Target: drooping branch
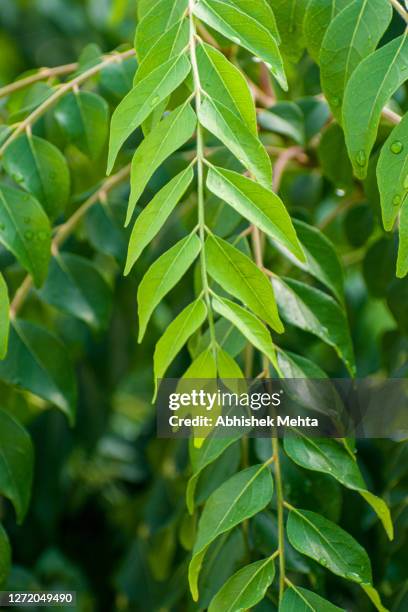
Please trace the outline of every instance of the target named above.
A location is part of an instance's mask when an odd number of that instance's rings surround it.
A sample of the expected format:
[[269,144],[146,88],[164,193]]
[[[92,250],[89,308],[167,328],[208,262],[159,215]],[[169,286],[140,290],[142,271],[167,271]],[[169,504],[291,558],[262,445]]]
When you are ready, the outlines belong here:
[[131,57],[135,56],[136,50],[132,49],[121,53],[117,53],[109,55],[101,62],[80,74],[73,79],[59,86],[53,94],[48,98],[20,123],[17,126],[9,137],[4,142],[0,149],[0,158],[4,153],[9,145],[28,129],[32,127],[37,120],[41,117],[55,104],[65,95],[79,86],[107,66],[118,61],[122,61]]
[[[71,234],[89,209],[99,201],[105,198],[107,194],[125,180],[127,179],[130,173],[131,165],[129,164],[114,175],[105,180],[99,188],[79,207],[67,221],[58,227],[51,245],[51,252],[55,253],[63,243]],[[31,276],[27,275],[15,294],[10,306],[10,317],[15,318],[21,309],[33,285],[33,281]]]
[[0,98],[6,97],[17,91],[25,88],[40,81],[47,80],[54,77],[63,76],[74,72],[78,67],[78,63],[69,63],[71,64],[62,65],[51,68],[47,67],[42,68],[35,73],[20,79],[10,84],[0,88]]
[[[209,331],[213,350],[215,352],[216,337],[215,332],[207,270],[207,266],[205,252],[205,242],[206,234],[204,190],[205,190],[204,181],[205,148],[202,128],[198,120],[197,131],[197,167],[198,183],[197,187],[198,205],[198,219],[199,235],[201,243],[200,261],[201,273],[201,278],[208,314]],[[190,45],[190,54],[193,77],[196,112],[200,113],[202,89],[201,85],[196,51],[197,35],[193,12],[195,0],[189,0]]]

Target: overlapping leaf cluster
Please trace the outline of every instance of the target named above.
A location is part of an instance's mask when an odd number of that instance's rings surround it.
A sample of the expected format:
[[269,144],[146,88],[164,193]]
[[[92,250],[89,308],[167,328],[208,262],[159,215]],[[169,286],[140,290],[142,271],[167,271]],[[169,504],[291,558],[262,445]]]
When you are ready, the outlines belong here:
[[[288,88],[279,47],[281,41],[273,7],[281,25],[282,39],[295,60],[303,50],[289,47],[299,26],[303,32],[304,9],[296,2],[289,21],[286,6],[273,2],[237,0],[193,0],[182,2],[162,0],[150,8],[141,4],[135,43],[140,64],[133,88],[116,110],[112,120],[109,165],[111,171],[120,148],[136,128],[143,126],[144,138],[133,156],[127,223],[132,221],[136,206],[155,171],[164,160],[182,146],[192,152],[193,161],[158,192],[137,217],[132,230],[126,272],[130,271],[145,247],[153,240],[196,178],[197,223],[191,232],[158,258],[144,275],[138,289],[139,341],[143,339],[150,317],[160,302],[199,258],[196,300],[182,310],[157,343],[154,357],[155,379],[163,378],[173,359],[193,334],[203,336],[185,378],[242,377],[238,364],[223,350],[217,330],[227,320],[283,375],[291,358],[283,353],[279,364],[267,325],[276,333],[284,332],[277,305],[284,320],[321,338],[335,348],[350,371],[354,372],[354,357],[343,312],[342,282],[335,284],[334,276],[312,265],[317,250],[327,251],[334,269],[338,265],[330,246],[320,234],[301,222],[294,226],[280,198],[272,190],[272,170],[269,156],[258,136],[255,108],[246,80],[237,67],[205,39],[209,28],[262,60],[283,89]],[[270,464],[276,453],[270,459],[235,474],[211,493],[200,516],[189,569],[190,588],[194,599],[199,600],[199,577],[206,560],[206,553],[216,539],[269,506],[273,492]],[[344,578],[361,584],[379,609],[383,609],[373,586],[369,557],[353,538],[322,516],[289,506],[287,533],[293,547]],[[215,195],[282,250],[297,264],[330,288],[336,298],[297,281],[275,277],[272,285],[260,263],[243,251],[241,236],[232,235],[228,241],[216,235],[206,218],[207,200]],[[312,609],[336,608],[290,583],[285,595],[283,543],[280,539],[277,553],[241,569],[227,581],[208,606],[210,610],[234,610],[251,607],[261,600],[274,578],[274,558],[281,555],[281,610],[291,610],[297,601],[307,602]],[[295,462],[305,468],[330,474],[347,487],[360,492],[383,522],[390,538],[394,532],[386,503],[368,492],[354,459],[340,442],[289,439],[285,451]],[[195,489],[201,472],[224,453],[234,440],[220,441],[210,436],[200,448],[191,447],[193,470],[187,493],[189,512],[195,513]],[[206,151],[206,142],[213,139],[235,156],[234,170],[216,165]],[[278,505],[285,503],[278,491]]]
[[[0,152],[2,167],[0,186],[0,237],[2,268],[7,275],[8,285],[0,271],[0,376],[2,391],[0,442],[2,459],[0,463],[0,493],[13,502],[20,523],[28,510],[33,468],[33,451],[30,438],[15,412],[15,405],[22,405],[22,414],[28,414],[27,393],[43,402],[59,408],[73,425],[75,421],[77,398],[77,385],[73,364],[66,347],[53,329],[52,316],[53,309],[84,322],[96,332],[107,328],[111,311],[112,291],[100,267],[91,258],[74,252],[60,251],[60,247],[92,205],[96,204],[106,191],[93,195],[88,192],[93,183],[81,184],[74,169],[95,165],[103,169],[110,111],[108,101],[126,93],[135,65],[134,59],[124,69],[121,56],[105,58],[96,46],[91,45],[83,53],[70,79],[65,84],[55,80],[45,84],[41,73],[28,75],[27,89],[21,88],[7,96],[6,108],[10,126],[2,125]],[[19,315],[31,288],[47,315],[28,320]],[[10,564],[10,551],[5,531],[1,529],[2,562],[1,581],[7,576]],[[82,91],[79,86],[94,75],[98,75],[97,91]],[[109,90],[103,87],[106,70],[109,74]],[[105,208],[109,217],[109,206],[104,196]],[[15,292],[11,304],[9,297],[11,291]]]

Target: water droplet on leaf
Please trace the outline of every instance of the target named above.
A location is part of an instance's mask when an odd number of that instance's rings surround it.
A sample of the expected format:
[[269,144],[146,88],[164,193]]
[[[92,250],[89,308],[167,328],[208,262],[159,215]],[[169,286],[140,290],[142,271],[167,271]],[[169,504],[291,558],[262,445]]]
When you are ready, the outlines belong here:
[[151,105],[152,107],[156,105],[159,101],[159,96],[154,96],[154,97],[151,101]]
[[340,104],[340,99],[337,97],[333,97],[332,100],[332,104],[333,106],[338,107]]
[[395,154],[397,154],[401,153],[404,147],[403,148],[403,143],[400,141],[395,141],[391,144],[390,148],[391,152]]
[[230,38],[237,44],[240,45],[241,43],[241,41],[239,37],[234,36]]
[[362,581],[361,577],[356,573],[354,572],[349,572],[345,574],[345,576],[346,578],[355,582],[361,583]]
[[363,167],[366,165],[367,161],[366,155],[364,151],[365,150],[360,150],[357,154],[356,158],[356,162],[359,166]]
[[24,235],[27,240],[31,240],[33,237],[33,233],[30,231],[26,231]]
[[394,206],[399,206],[401,203],[401,198],[398,194],[394,196],[392,202]]
[[324,558],[320,558],[319,561],[320,564],[325,567],[328,565],[327,560]]
[[18,173],[14,173],[13,175],[12,173],[12,177],[15,182],[19,183],[23,182],[24,178],[22,174]]

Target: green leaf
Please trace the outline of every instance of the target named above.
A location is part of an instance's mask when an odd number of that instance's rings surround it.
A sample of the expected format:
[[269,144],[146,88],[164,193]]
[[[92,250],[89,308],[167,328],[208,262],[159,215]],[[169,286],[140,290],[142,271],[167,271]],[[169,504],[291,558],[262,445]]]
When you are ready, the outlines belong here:
[[96,329],[103,329],[107,327],[109,320],[111,309],[112,293],[111,289],[95,265],[84,257],[68,253],[60,253],[52,259],[47,280],[40,293],[41,297],[47,302],[63,312],[73,315]]
[[63,212],[68,201],[70,192],[70,176],[67,163],[63,155],[54,145],[39,137],[25,135],[12,142],[6,150],[3,160],[5,170],[18,184],[37,198],[50,218],[55,219]]
[[345,92],[343,110],[343,123],[348,151],[356,176],[361,179],[365,178],[367,173],[369,157],[376,138],[382,110],[394,92],[405,82],[408,65],[408,39],[406,33],[379,49],[362,61],[353,73],[349,81]]
[[123,219],[126,209],[126,203],[121,199],[117,200],[112,198],[96,203],[90,207],[85,216],[84,230],[90,244],[94,247],[96,251],[113,257],[123,266],[128,246],[128,237],[123,230]]
[[30,436],[27,432],[20,424],[6,412],[0,409],[0,494],[7,498],[12,502],[16,512],[19,524],[23,521],[28,509],[32,483],[34,454]]
[[313,362],[299,355],[286,351],[278,350],[277,354],[279,369],[281,376],[288,379],[298,379],[295,385],[288,383],[288,392],[290,396],[298,405],[310,410],[315,411],[330,417],[336,422],[342,410],[342,403],[334,387],[330,385],[324,385],[316,384],[315,380],[323,380],[328,378],[326,373]]
[[273,580],[275,573],[274,560],[267,558],[250,564],[242,568],[231,577],[223,586],[212,600],[207,612],[234,612],[251,608],[264,598],[267,590]]
[[307,260],[303,263],[289,252],[285,251],[288,258],[299,268],[308,273],[318,280],[324,285],[327,286],[342,305],[344,302],[344,286],[343,269],[334,247],[330,240],[318,229],[299,220],[294,220],[293,224]]
[[398,257],[397,262],[397,275],[400,279],[406,276],[408,272],[408,200],[405,201],[400,213],[399,243]]
[[245,309],[231,301],[224,298],[213,299],[213,307],[216,312],[227,319],[236,326],[239,331],[243,334],[252,345],[266,355],[274,366],[277,367],[276,355],[269,331],[255,316]]
[[395,126],[382,148],[377,165],[377,177],[381,200],[382,218],[386,231],[391,231],[400,210],[405,202],[408,192],[408,158],[407,154],[408,146],[408,114],[406,114],[398,125]]
[[241,437],[242,434],[240,430],[236,436],[232,436],[227,438],[221,438],[216,435],[211,435],[207,437],[203,445],[198,448],[191,444],[190,447],[190,457],[192,469],[192,474],[187,484],[186,495],[186,502],[189,513],[193,515],[195,505],[194,496],[198,480],[203,470],[219,458],[224,452],[228,448]]
[[47,275],[50,256],[51,238],[51,230],[49,220],[38,201],[32,196],[16,189],[1,185],[0,190],[0,242],[13,253],[20,263],[32,276],[37,287],[42,285]]
[[408,144],[408,114],[406,114],[398,125],[392,131],[381,150],[377,166],[378,187],[380,192],[382,216],[385,230],[390,231],[399,215],[399,244],[397,266],[397,276],[402,279],[408,272],[408,209],[407,205],[408,183],[408,158],[407,154]]
[[84,72],[90,68],[98,64],[102,61],[102,50],[97,44],[93,43],[89,43],[82,50],[78,59],[78,68],[74,74],[75,76]]
[[[230,354],[218,346],[217,347],[217,364],[219,377],[228,381],[228,379],[237,379],[244,378],[243,372],[239,366]],[[231,384],[227,382],[227,386],[231,386]]]
[[271,239],[280,242],[286,247],[298,258],[304,261],[304,255],[289,214],[280,198],[270,190],[244,176],[232,171],[212,166],[208,172],[207,181],[207,187],[212,193],[226,202],[241,215],[268,235]]
[[285,438],[284,443],[285,452],[297,464],[307,469],[331,475],[347,488],[359,492],[372,508],[382,522],[389,538],[393,540],[393,526],[389,509],[384,501],[367,490],[364,480],[361,474],[357,463],[339,443],[333,440],[320,438],[308,438],[304,436],[295,436],[291,434]]
[[363,273],[366,286],[370,294],[377,298],[385,298],[388,288],[394,279],[395,273],[395,256],[396,246],[394,240],[383,234],[379,239],[371,243],[365,254],[363,262]]
[[383,606],[379,595],[375,588],[372,585],[368,584],[363,584],[362,587],[365,592],[366,593],[378,612],[389,612],[388,609]]
[[137,61],[133,57],[126,60],[109,64],[102,69],[100,73],[100,81],[101,89],[104,95],[107,95],[117,103],[129,92],[132,86],[137,66]]
[[211,277],[225,290],[242,301],[250,309],[279,333],[283,332],[283,327],[279,317],[271,284],[265,275],[252,260],[229,243],[211,234],[205,244],[205,249],[208,271]]
[[93,160],[97,159],[101,154],[107,138],[108,133],[109,115],[109,107],[105,100],[100,96],[91,92],[83,91],[79,91],[66,95],[58,105],[55,110],[55,117],[63,132],[68,141],[75,146],[88,157]]
[[186,12],[188,7],[188,0],[158,0],[155,4],[150,3],[148,12],[143,11],[143,17],[139,23],[137,28],[135,40],[135,45],[139,62],[141,63],[160,36],[180,20]]
[[11,549],[9,541],[6,533],[4,529],[0,523],[0,586],[4,585],[8,577],[10,571],[11,565]]
[[137,296],[138,302],[139,324],[139,336],[138,341],[141,342],[144,336],[148,322],[153,311],[165,295],[175,286],[195,260],[201,249],[201,243],[196,234],[192,233],[181,240],[175,245],[163,254],[153,263],[144,276],[139,286]]
[[200,122],[204,127],[221,141],[254,176],[261,184],[268,188],[272,183],[272,169],[269,157],[259,138],[252,133],[233,111],[220,103],[205,96],[202,104],[199,109],[198,116]]
[[324,176],[328,178],[333,183],[336,188],[343,188],[347,190],[353,187],[353,169],[348,154],[343,131],[339,124],[333,122],[322,134],[318,147],[318,156]]
[[[239,355],[245,347],[246,343],[245,339],[235,327],[230,322],[223,319],[220,319],[215,322],[215,333],[218,345],[226,351],[233,357]],[[211,341],[209,329],[207,329],[203,335],[197,340],[197,345],[192,350],[193,355],[195,355],[203,350]]]
[[182,19],[176,23],[167,31],[161,34],[139,66],[136,72],[134,80],[134,86],[142,81],[158,68],[172,58],[179,56],[186,48],[189,42],[189,23],[187,19]]
[[313,559],[335,574],[353,582],[371,584],[372,578],[370,561],[366,552],[354,538],[334,523],[311,511],[293,509],[289,514],[287,525],[287,532],[288,538],[293,547],[304,555]]
[[138,82],[117,107],[112,115],[108,164],[108,174],[110,174],[120,149],[123,144],[136,128],[151,114],[152,110],[170,95],[185,79],[191,70],[190,62],[184,54],[170,59],[157,68],[142,80]]
[[270,502],[273,492],[273,482],[269,468],[264,465],[255,465],[238,473],[222,484],[210,497],[205,506],[199,522],[197,536],[189,569],[189,579],[190,587],[194,600],[198,601],[198,578],[206,551],[210,544],[220,535],[228,531],[245,520],[258,513]]
[[345,88],[352,74],[360,62],[374,51],[388,26],[392,17],[392,8],[388,0],[357,0],[349,5],[335,17],[329,26],[323,40],[320,55],[321,80],[322,88],[334,116],[340,123],[342,119],[341,113]]
[[247,82],[240,70],[233,65],[221,52],[202,42],[197,48],[197,57],[201,86],[209,97],[219,102],[235,113],[252,133],[257,136],[257,123],[255,105]]
[[2,359],[6,356],[8,347],[9,325],[9,301],[8,288],[6,283],[2,274],[0,272],[0,359]]
[[305,118],[303,113],[297,104],[293,102],[286,101],[277,103],[268,110],[261,110],[257,113],[258,123],[262,129],[277,133],[290,138],[300,145],[305,145]]
[[194,174],[192,167],[190,166],[174,177],[165,187],[160,190],[149,204],[145,207],[137,218],[131,234],[125,271],[126,276],[130,271],[144,249],[158,233],[182,197],[193,180]]
[[268,4],[261,0],[201,0],[194,6],[194,14],[205,23],[235,43],[245,48],[253,54],[261,59],[269,65],[272,73],[283,89],[287,91],[287,83],[282,60],[278,46],[278,33],[274,16]]
[[345,214],[343,221],[344,232],[350,245],[356,248],[363,247],[366,243],[372,234],[374,229],[374,213],[372,204],[369,202],[361,202],[350,208]]
[[152,8],[152,4],[151,0],[138,0],[137,5],[137,11],[138,21],[141,21],[145,16],[151,9]]
[[327,378],[327,376],[321,368],[311,361],[300,355],[287,351],[278,350],[278,361],[280,369],[286,378],[291,379],[301,378],[322,379]]
[[183,375],[183,379],[215,379],[217,376],[217,365],[214,356],[213,347],[208,347],[194,359],[187,370]]
[[307,6],[303,25],[304,29],[305,44],[312,58],[318,62],[322,42],[327,29],[330,23],[335,16],[353,0],[310,0]]
[[157,380],[163,378],[169,366],[192,334],[204,323],[207,315],[207,308],[203,300],[198,299],[185,308],[181,312],[169,325],[162,336],[157,343],[154,354],[154,369],[155,383],[157,386]]
[[285,55],[294,62],[300,61],[305,45],[303,30],[303,24],[306,7],[306,0],[268,0],[271,6],[275,15],[282,40],[282,48]]
[[321,291],[294,280],[285,278],[285,280],[275,278],[273,282],[276,298],[282,318],[291,324],[316,336],[334,348],[339,356],[344,362],[350,373],[354,375],[356,370],[353,347],[347,320],[343,311],[334,299]]
[[10,113],[10,119],[12,123],[20,121],[25,118],[54,94],[55,90],[52,86],[44,82],[38,82],[27,88],[16,92],[9,98],[7,106]]
[[407,280],[396,279],[394,278],[390,285],[387,288],[387,296],[386,294],[387,304],[397,323],[398,327],[403,334],[408,334],[408,310],[406,306],[408,297],[408,284]]
[[300,587],[293,586],[288,589],[285,592],[279,608],[280,612],[345,612],[344,609],[339,608],[315,593]]
[[[136,73],[134,83],[135,86],[170,59],[180,55],[186,51],[189,43],[190,31],[188,19],[183,18],[162,34],[148,52],[144,58]],[[142,124],[143,133],[147,135],[151,130],[160,120],[168,104],[169,96],[161,101],[155,108],[148,118]]]
[[61,341],[47,330],[31,323],[19,319],[13,322],[10,330],[9,349],[6,359],[0,363],[0,379],[20,389],[27,390],[57,406],[68,417],[70,424],[74,423],[76,407],[76,383],[72,365],[68,356],[66,348]]
[[127,226],[132,217],[136,204],[150,179],[159,166],[175,151],[191,138],[196,127],[196,116],[189,103],[185,103],[169,114],[158,124],[150,132],[138,148],[132,160],[131,181],[131,191],[126,221]]

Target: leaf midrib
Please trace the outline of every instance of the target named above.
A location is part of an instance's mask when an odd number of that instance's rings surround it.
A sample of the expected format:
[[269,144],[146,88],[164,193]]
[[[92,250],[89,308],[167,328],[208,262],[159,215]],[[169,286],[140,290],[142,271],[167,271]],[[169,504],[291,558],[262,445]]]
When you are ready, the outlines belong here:
[[29,252],[26,247],[25,241],[15,217],[12,213],[12,211],[9,207],[6,199],[1,188],[0,189],[0,198],[9,217],[20,239],[22,248],[24,249],[25,256],[30,263],[31,270],[33,271],[33,275],[35,275],[35,270],[36,268],[31,257]]
[[248,590],[250,586],[261,571],[263,571],[267,565],[271,562],[270,558],[265,559],[263,564],[259,566],[254,574],[250,578],[246,583],[241,591],[234,599],[226,610],[226,612],[233,612],[237,609],[233,606],[235,606],[237,601],[239,601],[240,597]]
[[264,463],[260,467],[240,491],[238,495],[233,499],[228,509],[219,521],[217,528],[214,534],[212,534],[211,539],[206,543],[199,549],[194,552],[194,558],[206,548],[216,537],[222,533],[222,526],[225,521],[236,505],[239,500],[244,494],[256,479],[263,470],[268,468]]
[[260,297],[257,292],[255,292],[253,288],[248,281],[246,276],[243,275],[238,267],[233,260],[232,260],[224,249],[222,243],[218,240],[212,237],[214,242],[220,249],[231,266],[236,272],[240,278],[244,281],[244,283],[249,291],[256,299],[262,310],[265,310],[265,313],[268,313],[268,305],[264,303]]

